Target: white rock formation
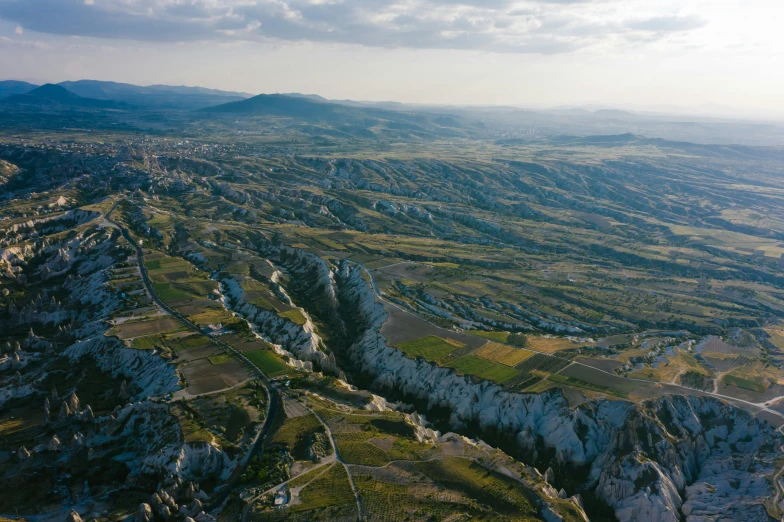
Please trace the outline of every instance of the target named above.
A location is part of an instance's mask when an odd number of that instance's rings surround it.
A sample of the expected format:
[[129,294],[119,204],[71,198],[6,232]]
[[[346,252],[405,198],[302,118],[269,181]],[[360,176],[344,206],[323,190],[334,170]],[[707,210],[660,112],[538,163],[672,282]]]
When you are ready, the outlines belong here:
[[131,398],[136,399],[161,396],[177,390],[179,381],[175,365],[169,362],[147,350],[137,350],[126,348],[124,344],[117,339],[98,336],[85,340],[76,342],[64,351],[64,355],[73,361],[77,361],[82,357],[88,356],[94,359],[102,371],[106,372],[117,378],[122,376],[128,378],[139,391]]
[[691,520],[705,519],[722,510],[731,513],[763,513],[763,500],[772,494],[772,486],[762,477],[773,473],[773,462],[780,456],[781,436],[773,427],[732,406],[710,398],[673,396],[650,401],[641,409],[627,402],[599,400],[571,409],[560,392],[533,394],[510,393],[490,382],[475,383],[468,378],[420,359],[414,360],[388,345],[379,331],[388,315],[354,265],[343,263],[336,278],[343,302],[351,303],[355,319],[365,327],[347,353],[360,369],[374,375],[376,388],[416,398],[429,409],[436,407],[451,411],[450,424],[456,431],[470,425],[516,434],[516,442],[535,459],[545,447],[554,452],[553,465],[589,468],[588,486],[613,508],[621,520],[679,520],[681,507]]

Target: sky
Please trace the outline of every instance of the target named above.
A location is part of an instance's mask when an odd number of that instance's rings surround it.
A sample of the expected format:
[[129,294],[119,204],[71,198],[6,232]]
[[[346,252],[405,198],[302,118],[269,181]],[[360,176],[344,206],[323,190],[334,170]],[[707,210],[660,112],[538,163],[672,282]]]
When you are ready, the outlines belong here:
[[687,110],[692,112],[781,118],[784,114],[784,35],[784,3],[779,0],[189,0],[0,0],[0,77],[41,83],[89,78],[141,84],[193,85],[252,93],[291,92],[315,93],[332,99],[391,100],[413,103],[547,107],[566,105],[598,105],[647,110]]

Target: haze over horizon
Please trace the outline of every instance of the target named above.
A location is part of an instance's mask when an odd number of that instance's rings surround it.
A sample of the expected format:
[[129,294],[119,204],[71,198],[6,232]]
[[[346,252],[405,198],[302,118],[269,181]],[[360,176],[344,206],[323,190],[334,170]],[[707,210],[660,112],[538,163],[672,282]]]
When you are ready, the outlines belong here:
[[422,103],[548,107],[564,105],[599,105],[642,110],[670,110],[708,115],[776,119],[784,117],[784,104],[778,94],[784,89],[784,73],[775,52],[784,42],[776,22],[784,12],[784,6],[771,1],[699,0],[662,2],[654,6],[642,1],[474,0],[339,1],[151,0],[4,0],[0,4],[0,62],[3,78],[55,82],[87,78],[141,84],[192,85],[253,93],[288,92],[316,93],[327,98]]

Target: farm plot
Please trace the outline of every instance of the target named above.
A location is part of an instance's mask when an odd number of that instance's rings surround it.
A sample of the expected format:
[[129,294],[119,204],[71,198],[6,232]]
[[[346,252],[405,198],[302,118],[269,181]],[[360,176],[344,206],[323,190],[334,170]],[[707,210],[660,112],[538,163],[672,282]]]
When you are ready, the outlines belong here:
[[521,372],[503,364],[495,363],[489,360],[473,355],[466,355],[444,364],[454,368],[462,373],[475,376],[482,379],[491,380],[498,383],[502,383],[521,375]]
[[356,517],[356,506],[353,493],[345,469],[342,465],[335,464],[328,471],[303,488],[299,493],[300,504],[295,505],[290,508],[295,513],[327,508],[332,507],[340,507]]
[[209,362],[214,365],[218,365],[226,363],[233,360],[233,356],[228,354],[219,354],[213,355],[208,357]]
[[300,326],[306,324],[306,319],[301,310],[295,308],[282,312],[279,312],[277,315],[292,322]]
[[218,346],[208,342],[205,342],[204,344],[183,350],[177,352],[180,362],[185,363],[209,357],[220,353],[221,350]]
[[[265,413],[266,396],[256,383],[251,383],[243,387],[223,393],[199,397],[189,401],[175,401],[175,414],[179,420],[187,441],[209,441],[216,437],[223,442],[237,443],[243,437],[249,436],[251,425],[263,421]],[[204,427],[212,426],[212,432]]]
[[765,385],[755,380],[742,377],[735,375],[729,374],[722,377],[721,382],[727,386],[731,386],[758,393],[764,393],[767,388]]
[[244,353],[246,354],[244,355],[256,366],[269,377],[275,377],[287,373],[290,369],[278,354],[270,350],[264,349]]
[[455,332],[438,327],[411,313],[386,303],[382,303],[389,316],[379,332],[387,338],[389,345],[394,345],[428,336],[433,336],[451,340],[474,348],[478,348],[485,344],[486,340],[477,336]]
[[625,397],[639,388],[638,384],[632,381],[617,377],[589,367],[573,364],[564,369],[557,374],[548,376],[548,380],[561,384],[596,392],[608,394],[620,397]]
[[443,360],[453,352],[465,346],[461,343],[459,343],[450,339],[446,339],[432,335],[428,335],[417,339],[400,343],[394,346],[412,358],[421,357],[431,362],[437,362]]
[[579,357],[575,361],[607,372],[611,372],[624,365],[617,360],[609,359],[591,358],[585,357]]
[[175,319],[167,315],[168,316],[157,316],[144,320],[126,321],[112,328],[107,335],[114,335],[121,339],[130,339],[138,337],[143,337],[157,334],[168,333],[179,331],[184,331],[185,327]]
[[221,337],[223,341],[233,346],[237,350],[244,353],[265,349],[271,349],[270,345],[262,339],[254,336],[238,334],[234,333],[235,334],[228,334]]
[[530,350],[551,354],[559,351],[577,347],[579,345],[567,339],[555,337],[537,336],[529,336],[526,347],[532,349]]
[[187,382],[187,392],[192,395],[211,392],[232,387],[251,377],[250,373],[244,365],[235,359],[229,360],[216,365],[207,358],[193,360],[181,365],[182,372]]
[[402,414],[393,412],[365,413],[340,412],[329,407],[328,403],[316,402],[314,408],[329,426],[334,437],[341,459],[350,464],[370,466],[383,466],[394,460],[420,460],[432,448],[431,444],[416,442],[414,427],[406,422]]
[[472,335],[480,337],[499,343],[505,343],[510,335],[510,332],[492,331],[472,330],[468,332]]
[[503,382],[504,387],[509,390],[516,391],[521,391],[537,384],[545,377],[551,373],[555,373],[568,365],[569,361],[565,359],[536,353],[520,362],[514,367],[519,374]]
[[754,357],[758,354],[758,350],[753,347],[742,347],[730,345],[717,336],[710,336],[696,346],[695,351],[701,352],[712,352],[720,354],[732,354],[734,355]]
[[535,354],[534,352],[494,342],[489,342],[474,354],[478,356],[494,362],[496,362],[513,367],[517,365]]
[[702,355],[707,362],[721,372],[729,372],[739,367],[752,364],[753,359],[745,356],[737,356],[730,354],[721,354],[713,352],[703,352]]
[[422,457],[417,450],[428,449],[419,446],[414,440],[413,428],[402,419],[392,420],[371,416],[348,416],[332,418],[328,423],[333,433],[340,457],[346,462],[352,464],[374,466],[383,466],[393,460],[416,460]]

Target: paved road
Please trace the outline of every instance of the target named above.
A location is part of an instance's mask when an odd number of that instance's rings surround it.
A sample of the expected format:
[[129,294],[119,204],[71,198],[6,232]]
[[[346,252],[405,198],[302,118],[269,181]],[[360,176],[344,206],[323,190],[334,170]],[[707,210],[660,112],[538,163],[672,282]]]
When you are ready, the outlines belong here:
[[[257,434],[249,450],[242,459],[229,480],[227,487],[214,497],[210,505],[205,507],[205,511],[214,509],[222,504],[231,492],[239,483],[240,478],[244,473],[251,458],[256,452],[263,448],[264,443],[273,425],[281,407],[280,396],[276,389],[270,382],[265,374],[240,352],[220,339],[212,336],[207,336],[212,342],[230,352],[248,368],[262,383],[269,399],[264,424]],[[143,283],[150,297],[158,306],[191,330],[198,333],[203,333],[200,328],[178,312],[170,307],[160,299],[153,287],[144,264],[142,248],[130,235],[125,227],[110,218],[120,201],[117,201],[105,216],[106,221],[117,227],[128,242],[136,251],[136,257]]]

